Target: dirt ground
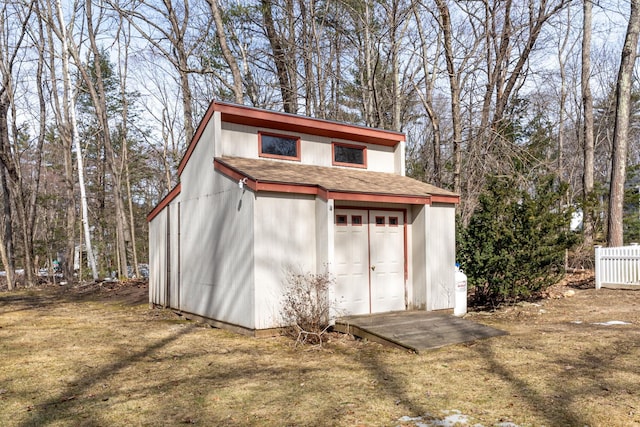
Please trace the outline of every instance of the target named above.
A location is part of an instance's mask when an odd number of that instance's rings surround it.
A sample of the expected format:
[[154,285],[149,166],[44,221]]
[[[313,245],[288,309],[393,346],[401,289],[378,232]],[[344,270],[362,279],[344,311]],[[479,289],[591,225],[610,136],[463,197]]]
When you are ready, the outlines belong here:
[[507,331],[510,335],[413,354],[333,333],[325,348],[297,347],[285,337],[261,339],[248,338],[188,321],[166,310],[148,309],[146,282],[107,283],[70,287],[56,285],[10,292],[0,290],[0,426],[204,425],[319,426],[640,426],[640,291],[595,290],[591,276],[583,273],[551,288],[543,298],[488,312],[470,312],[466,318]]

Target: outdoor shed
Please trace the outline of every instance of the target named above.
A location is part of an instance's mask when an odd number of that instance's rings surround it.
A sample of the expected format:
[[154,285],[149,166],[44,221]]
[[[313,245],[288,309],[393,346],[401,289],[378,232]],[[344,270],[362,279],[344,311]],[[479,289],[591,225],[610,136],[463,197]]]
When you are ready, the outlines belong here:
[[405,176],[405,135],[400,133],[264,110],[214,101],[208,109],[179,166],[179,183],[148,216],[150,247],[149,303],[208,318],[219,326],[252,333],[282,326],[280,310],[287,273],[329,273],[335,279],[328,296],[335,304],[335,315],[365,314],[402,310],[433,310],[454,308],[455,206],[460,199],[456,194]]

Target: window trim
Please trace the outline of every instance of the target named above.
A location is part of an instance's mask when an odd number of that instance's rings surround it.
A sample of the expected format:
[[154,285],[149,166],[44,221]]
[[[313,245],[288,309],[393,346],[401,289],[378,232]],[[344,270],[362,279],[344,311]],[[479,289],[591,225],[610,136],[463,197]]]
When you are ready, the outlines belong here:
[[[348,224],[348,215],[344,214],[336,214],[336,220],[335,218],[336,226],[340,227],[349,225]],[[338,218],[344,218],[344,222],[340,222],[339,223]]]
[[[396,216],[389,216],[388,221],[388,225],[391,227],[398,227],[399,225],[399,218]],[[392,223],[392,220],[395,220],[395,223]]]
[[[262,131],[258,131],[258,153],[259,157],[272,158],[286,160],[301,161],[301,140],[299,136],[288,135]],[[268,136],[279,138],[284,138],[294,140],[296,141],[296,156],[287,156],[271,154],[267,153],[263,153],[262,148],[262,139],[263,135]]]
[[[360,168],[367,169],[367,147],[364,145],[351,144],[347,143],[333,141],[331,145],[332,151],[332,165],[337,166],[343,166],[356,168]],[[363,152],[363,164],[352,163],[344,162],[338,162],[335,158],[336,152],[335,147],[337,146],[355,149],[361,149]]]
[[[386,216],[375,216],[375,225],[378,226],[383,227],[387,225]],[[382,223],[379,222],[380,218],[382,221]]]
[[[362,217],[362,215],[351,215],[351,225],[354,226],[363,226]],[[355,223],[354,220],[354,218],[358,218],[359,219],[359,223]]]

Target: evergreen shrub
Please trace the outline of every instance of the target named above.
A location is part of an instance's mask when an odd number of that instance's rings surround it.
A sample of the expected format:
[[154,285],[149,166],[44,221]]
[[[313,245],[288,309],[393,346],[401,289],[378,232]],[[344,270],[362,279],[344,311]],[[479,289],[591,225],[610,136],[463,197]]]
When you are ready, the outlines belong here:
[[577,241],[576,237],[569,229],[572,209],[561,206],[561,196],[566,190],[566,185],[556,185],[552,176],[541,176],[528,185],[519,184],[514,179],[501,177],[490,177],[486,190],[479,198],[479,205],[466,227],[458,226],[457,253],[461,267],[468,277],[468,284],[471,291],[471,305],[496,305],[530,297],[558,281],[564,273],[564,253]]

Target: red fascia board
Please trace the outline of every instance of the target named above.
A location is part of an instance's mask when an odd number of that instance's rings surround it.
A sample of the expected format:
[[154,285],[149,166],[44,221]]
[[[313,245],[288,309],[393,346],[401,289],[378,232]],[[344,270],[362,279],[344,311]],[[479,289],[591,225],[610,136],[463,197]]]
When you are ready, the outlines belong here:
[[180,194],[181,190],[181,183],[178,183],[159,203],[147,216],[147,221],[150,222],[173,200]]
[[286,113],[265,110],[234,104],[215,102],[215,111],[221,111],[222,121],[231,123],[298,133],[302,133],[359,142],[393,147],[407,139],[403,133],[318,119]]
[[276,192],[285,193],[301,194],[312,195],[319,195],[319,187],[315,186],[298,184],[287,184],[283,183],[263,182],[256,182],[256,191]]
[[333,199],[339,201],[355,201],[366,202],[389,203],[416,205],[429,205],[431,201],[431,196],[412,196],[368,193],[360,193],[342,192],[328,191],[326,195],[326,199]]
[[460,202],[460,196],[458,195],[432,195],[431,198],[431,203],[436,203],[455,204],[459,204]]

